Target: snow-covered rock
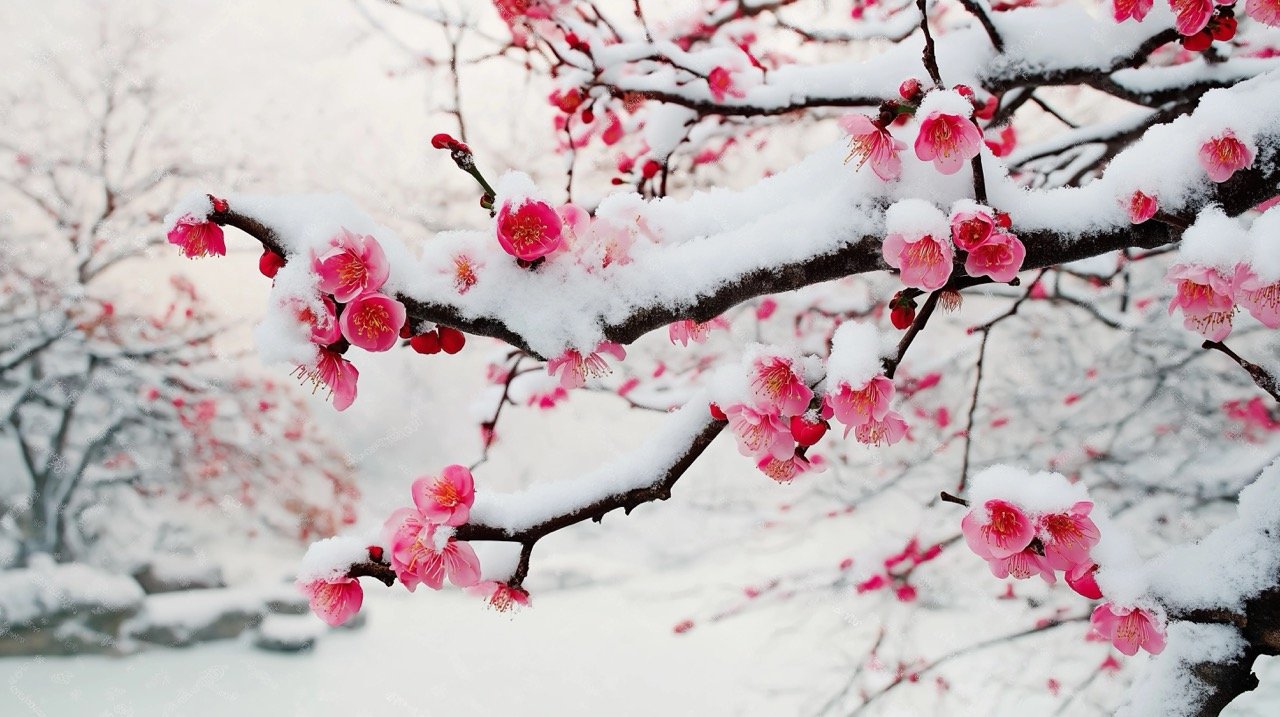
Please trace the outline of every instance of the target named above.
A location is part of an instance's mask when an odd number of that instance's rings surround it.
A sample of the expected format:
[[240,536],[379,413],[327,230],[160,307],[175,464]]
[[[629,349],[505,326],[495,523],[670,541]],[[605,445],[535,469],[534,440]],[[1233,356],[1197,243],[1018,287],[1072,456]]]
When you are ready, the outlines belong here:
[[226,586],[220,566],[207,559],[197,556],[172,554],[170,555],[157,555],[150,562],[134,573],[134,577],[147,594],[156,594],[183,590],[221,588]]
[[266,612],[261,592],[232,588],[171,592],[147,597],[140,613],[122,627],[129,637],[148,643],[174,647],[185,646],[201,642],[234,638],[261,623]]
[[142,605],[143,591],[130,577],[106,572],[83,564],[57,564],[42,562],[27,568],[0,572],[0,655],[71,654],[83,652],[118,652],[128,649],[117,640],[121,624],[136,614]]

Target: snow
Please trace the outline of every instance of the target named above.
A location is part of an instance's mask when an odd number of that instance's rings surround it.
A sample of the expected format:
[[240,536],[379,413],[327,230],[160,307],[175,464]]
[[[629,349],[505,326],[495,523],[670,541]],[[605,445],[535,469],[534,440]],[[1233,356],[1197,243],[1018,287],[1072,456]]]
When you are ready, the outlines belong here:
[[996,465],[977,473],[971,480],[968,492],[971,506],[980,507],[990,500],[999,499],[1013,503],[1027,511],[1039,513],[1050,513],[1068,510],[1077,503],[1088,500],[1087,488],[1079,483],[1072,483],[1059,473],[1040,472],[1033,474],[1023,469],[1005,465]]
[[1196,664],[1227,661],[1243,655],[1246,644],[1236,627],[1226,625],[1175,622],[1168,627],[1166,650],[1148,661],[1130,693],[1128,703],[1117,712],[1117,717],[1188,717],[1199,713],[1197,708],[1207,687],[1193,669]]
[[1182,259],[1193,264],[1221,269],[1229,274],[1237,263],[1247,260],[1249,247],[1248,234],[1239,220],[1227,216],[1220,207],[1212,206],[1201,211],[1192,225],[1185,230],[1179,252]]
[[833,335],[831,352],[827,365],[827,386],[830,391],[844,382],[856,389],[883,371],[881,359],[885,354],[889,337],[882,337],[876,326],[868,322],[849,321],[842,324]]
[[351,565],[368,560],[368,546],[379,541],[370,541],[368,537],[334,536],[311,544],[303,558],[298,569],[297,579],[301,583],[327,579],[343,575]]
[[127,610],[137,607],[144,597],[143,589],[130,577],[105,572],[87,565],[75,563],[65,564],[47,563],[26,568],[0,571],[0,624],[11,629],[39,624],[41,617],[64,612],[90,612],[104,610]]
[[1273,207],[1256,218],[1249,230],[1250,256],[1249,262],[1260,279],[1267,281],[1280,281],[1280,207]]

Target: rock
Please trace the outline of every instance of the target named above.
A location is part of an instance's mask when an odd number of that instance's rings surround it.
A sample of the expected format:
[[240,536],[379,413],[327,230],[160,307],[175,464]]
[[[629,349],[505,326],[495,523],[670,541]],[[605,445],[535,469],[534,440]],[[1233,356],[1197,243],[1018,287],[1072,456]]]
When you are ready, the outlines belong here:
[[225,586],[221,568],[216,564],[202,557],[193,555],[166,554],[155,556],[146,566],[134,573],[134,578],[147,594],[157,594],[184,590],[221,588]]
[[122,654],[131,650],[129,645],[118,640],[121,625],[139,612],[144,597],[141,588],[128,576],[112,574],[83,564],[43,562],[28,568],[0,572],[0,656],[31,655],[64,655],[86,653]]
[[253,644],[261,649],[272,651],[294,653],[307,651],[313,648],[317,639],[328,630],[327,626],[317,618],[310,614],[298,616],[294,615],[269,615],[258,628],[254,637]]
[[262,622],[266,609],[260,593],[238,589],[221,588],[206,590],[192,590],[158,594],[147,597],[139,614],[122,627],[128,636],[147,643],[176,647],[202,642],[235,638],[247,630],[257,626]]

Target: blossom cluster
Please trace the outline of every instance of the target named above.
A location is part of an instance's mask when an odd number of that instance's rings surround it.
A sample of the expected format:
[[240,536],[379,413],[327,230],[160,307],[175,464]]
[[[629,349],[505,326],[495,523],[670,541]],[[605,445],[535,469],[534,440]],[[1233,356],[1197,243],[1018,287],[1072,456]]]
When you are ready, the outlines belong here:
[[[1214,41],[1229,42],[1235,37],[1237,29],[1235,14],[1236,0],[1167,0],[1175,18],[1175,28],[1182,37],[1182,46],[1190,51],[1197,52],[1208,50]],[[1273,26],[1280,26],[1280,3],[1275,0],[1248,0],[1243,4],[1246,15],[1259,22]],[[1112,0],[1112,16],[1119,23],[1131,18],[1139,22],[1143,20],[1153,7],[1153,0]]]
[[[1092,554],[1102,535],[1091,516],[1093,502],[1080,498],[1064,476],[1045,473],[1030,475],[998,466],[975,476],[973,492],[977,495],[999,495],[975,502],[960,523],[963,536],[970,549],[987,562],[992,574],[1000,578],[1026,579],[1038,575],[1051,585],[1060,571],[1066,583],[1080,595],[1093,601],[1105,597],[1094,575],[1100,569]],[[1119,605],[1105,601],[1095,609],[1090,619],[1093,629],[1126,655],[1134,655],[1140,647],[1154,654],[1163,650],[1165,638],[1164,617],[1155,606]]]
[[929,291],[941,289],[950,279],[957,250],[965,252],[964,271],[973,278],[988,277],[997,282],[1010,282],[1021,269],[1026,255],[1025,246],[1010,230],[1009,215],[969,201],[956,202],[949,218],[930,203],[913,199],[896,202],[886,214],[887,235],[882,246],[883,257],[889,266],[899,269],[902,282],[909,287]]

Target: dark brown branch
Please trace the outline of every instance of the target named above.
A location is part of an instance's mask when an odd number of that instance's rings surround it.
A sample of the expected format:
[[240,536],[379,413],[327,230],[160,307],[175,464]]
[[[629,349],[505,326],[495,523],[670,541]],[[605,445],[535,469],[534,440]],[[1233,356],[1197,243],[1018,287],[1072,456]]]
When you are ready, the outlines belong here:
[[1276,401],[1280,402],[1280,381],[1262,367],[1243,358],[1221,342],[1207,340],[1201,346],[1206,349],[1219,351],[1233,360],[1246,371],[1257,386],[1267,392]]
[[924,40],[924,47],[922,57],[923,63],[934,85],[938,87],[943,86],[936,55],[935,43],[929,28],[927,4],[928,0],[915,0],[921,15],[921,28]]

